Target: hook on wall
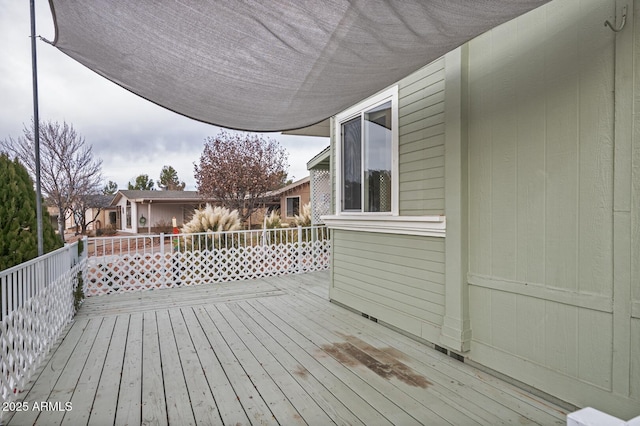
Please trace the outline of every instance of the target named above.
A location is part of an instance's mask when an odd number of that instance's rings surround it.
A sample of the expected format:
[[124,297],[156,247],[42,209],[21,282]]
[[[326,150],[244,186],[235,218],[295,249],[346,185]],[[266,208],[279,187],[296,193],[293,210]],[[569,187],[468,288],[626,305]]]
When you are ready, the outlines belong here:
[[620,32],[624,27],[626,23],[627,13],[627,8],[625,5],[622,10],[622,17],[620,25],[617,29],[614,25],[608,20],[605,21],[604,26],[608,26],[612,31],[616,32]]

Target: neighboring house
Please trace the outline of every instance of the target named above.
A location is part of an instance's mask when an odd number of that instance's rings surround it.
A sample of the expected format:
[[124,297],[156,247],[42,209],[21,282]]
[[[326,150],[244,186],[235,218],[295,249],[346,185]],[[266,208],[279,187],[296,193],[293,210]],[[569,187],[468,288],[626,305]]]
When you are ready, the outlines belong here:
[[171,230],[172,218],[175,217],[179,228],[191,218],[195,209],[202,207],[211,200],[205,199],[195,191],[179,191],[131,190],[119,190],[110,204],[116,208],[116,227],[118,231],[134,233],[152,233]]
[[279,189],[267,192],[263,198],[265,205],[268,209],[272,209],[279,210],[281,218],[283,222],[292,221],[295,216],[300,214],[302,206],[310,202],[310,177],[308,176]]
[[292,220],[294,216],[299,215],[302,207],[310,202],[310,178],[308,176],[273,192],[274,195],[277,195],[280,199],[280,210],[282,220]]
[[591,406],[624,419],[640,415],[640,137],[640,123],[634,108],[640,101],[640,12],[638,3],[626,6],[626,28],[616,34],[603,23],[608,20],[620,22],[624,3],[613,0],[556,0],[467,43],[374,96],[332,117],[330,163],[332,182],[332,214],[322,217],[332,231],[333,254],[329,298],[412,336],[579,407]]
[[106,228],[115,229],[116,225],[116,216],[117,218],[116,208],[111,205],[114,195],[110,195],[96,194],[91,197],[91,208],[88,209],[85,214],[85,221],[88,223],[87,230],[94,231],[102,230]]
[[[87,231],[94,231],[110,227],[115,229],[116,221],[116,208],[110,205],[114,195],[107,195],[98,194],[90,196],[90,208],[85,211],[85,220],[88,224]],[[47,205],[51,223],[54,229],[58,230],[58,222],[59,210],[56,206]],[[65,229],[74,232],[79,225],[77,224],[74,216],[69,211],[68,216],[65,220]]]

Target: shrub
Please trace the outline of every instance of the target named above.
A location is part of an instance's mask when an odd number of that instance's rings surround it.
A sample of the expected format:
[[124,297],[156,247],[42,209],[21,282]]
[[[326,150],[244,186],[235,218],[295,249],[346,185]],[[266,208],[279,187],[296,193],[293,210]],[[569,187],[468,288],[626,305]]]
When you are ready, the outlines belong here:
[[309,202],[302,207],[300,215],[295,215],[294,220],[295,226],[307,227],[311,226],[311,219],[312,221],[311,212],[311,206]]
[[[232,211],[223,207],[212,207],[208,203],[204,209],[196,209],[192,218],[189,222],[185,223],[182,229],[182,233],[188,234],[201,233],[208,233],[241,230],[241,221],[237,210]],[[214,242],[214,237],[204,236],[189,236],[184,239],[184,249],[190,249],[193,247],[195,249],[205,248],[210,249],[214,247],[218,248],[226,246],[226,236],[216,237]],[[204,238],[204,245],[202,242]]]
[[279,214],[276,210],[273,210],[265,219],[265,229],[279,229],[285,227],[287,227],[287,224],[282,222],[281,218]]

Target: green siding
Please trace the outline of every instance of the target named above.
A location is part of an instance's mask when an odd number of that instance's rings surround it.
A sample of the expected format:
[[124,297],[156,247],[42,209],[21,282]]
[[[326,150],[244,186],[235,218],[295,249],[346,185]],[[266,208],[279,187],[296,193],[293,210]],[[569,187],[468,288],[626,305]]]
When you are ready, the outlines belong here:
[[[615,15],[615,0],[569,0],[552,2],[469,42],[468,133],[469,157],[469,292],[472,335],[470,358],[578,406],[589,405],[622,416],[632,413],[630,395],[638,401],[639,363],[638,324],[614,297],[614,290],[630,292],[629,283],[637,287],[639,275],[625,283],[627,272],[613,267],[625,264],[630,245],[624,231],[616,232],[617,227],[623,226],[629,213],[614,207],[614,193],[622,200],[631,194],[618,191],[629,177],[616,170],[614,144],[624,150],[625,138],[615,139],[614,124],[615,34],[601,30],[603,16]],[[562,28],[561,32],[550,32],[549,28]]]
[[[633,122],[633,132],[631,158],[631,169],[630,208],[631,212],[630,219],[630,247],[629,257],[631,264],[630,279],[631,287],[631,330],[630,355],[631,359],[630,372],[630,394],[633,399],[640,402],[640,143],[638,121],[636,117]],[[633,83],[635,87],[633,102],[635,106],[635,115],[640,103],[640,56],[640,30],[638,30],[638,18],[640,14],[640,2],[634,2],[634,70],[635,70]]]
[[332,245],[334,259],[332,272],[333,280],[331,291],[332,299],[425,339],[435,341],[444,313],[444,239],[440,238],[334,230]]
[[400,215],[437,215],[444,214],[444,59],[439,59],[414,73],[399,82],[399,205]]

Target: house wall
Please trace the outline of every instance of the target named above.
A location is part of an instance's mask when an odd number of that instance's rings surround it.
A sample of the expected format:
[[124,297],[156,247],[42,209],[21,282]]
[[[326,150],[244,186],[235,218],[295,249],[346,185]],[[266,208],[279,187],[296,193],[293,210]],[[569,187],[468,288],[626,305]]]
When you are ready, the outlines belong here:
[[444,239],[428,237],[386,234],[343,230],[334,230],[332,238],[333,261],[332,276],[331,299],[427,340],[436,341],[442,323],[444,299]]
[[[630,273],[628,279],[631,285],[631,299],[630,314],[631,318],[630,331],[630,357],[631,361],[629,369],[630,386],[629,393],[633,400],[640,401],[640,247],[640,136],[640,125],[637,121],[637,111],[640,111],[640,57],[640,2],[636,1],[633,4],[633,37],[632,44],[633,54],[632,58],[633,74],[633,81],[629,91],[634,97],[628,99],[627,109],[628,107],[627,120],[631,120],[631,125],[626,137],[631,140],[629,151],[621,153],[620,158],[625,161],[624,170],[632,175],[629,188],[623,188],[622,194],[630,194],[629,204],[624,206],[624,199],[622,195],[617,215],[624,217],[626,210],[630,213],[628,217],[629,224],[620,228],[623,237],[628,235],[630,239],[629,243],[630,249],[624,261],[631,263]],[[621,311],[625,309],[624,292],[623,294]],[[625,252],[623,247],[621,255]]]
[[[418,337],[437,343],[444,315],[444,238],[386,233],[332,229],[333,257],[331,299],[399,328]],[[441,58],[402,80],[398,85],[399,159],[399,216],[443,215],[444,209],[444,59]],[[331,144],[331,176],[335,183],[335,145]],[[332,193],[332,209],[336,208],[334,183]],[[335,126],[332,119],[332,139],[335,140]]]
[[[606,0],[556,0],[469,42],[454,55],[431,64],[399,83],[399,127],[400,216],[447,215],[447,239],[440,238],[334,229],[330,298],[427,340],[460,352],[468,359],[578,406],[592,406],[625,419],[640,415],[640,173],[640,127],[636,127],[636,105],[640,106],[640,6],[638,1]],[[616,34],[602,24],[607,20],[619,20],[624,6],[628,5],[626,29]],[[336,145],[331,143],[332,208],[335,212]],[[332,119],[332,142],[338,129]]]
[[280,200],[280,206],[281,218],[284,220],[289,220],[293,219],[293,213],[287,211],[287,198],[292,197],[300,197],[300,212],[302,211],[302,207],[310,202],[310,184],[311,183],[307,182],[295,188],[282,194]]
[[[158,203],[151,203],[151,216],[148,215],[148,204],[140,204],[138,207],[138,220],[143,213],[151,227],[164,227],[171,226],[173,217],[176,217],[178,226],[180,227],[193,216],[193,211],[199,206],[195,205],[174,204]],[[146,231],[146,226],[142,227],[141,231]]]
[[[633,91],[629,77],[633,65],[623,62],[632,57],[633,20],[618,36],[602,24],[615,16],[615,0],[565,0],[552,2],[469,42],[468,50],[469,265],[468,276],[472,341],[468,358],[581,407],[590,406],[627,418],[640,414],[639,375],[638,367],[640,328],[628,307],[631,288],[638,298],[638,267],[634,265],[635,281],[629,277],[632,222],[638,218],[637,197],[628,187],[632,182],[630,158],[632,114],[622,106]],[[634,249],[640,249],[636,225]],[[636,203],[634,212],[630,206],[631,193]]]
[[[121,217],[120,226],[119,230],[127,232],[137,233],[137,218],[139,218],[137,210],[137,203],[131,201],[131,226],[127,228],[126,213],[126,207],[127,199],[126,197],[122,197],[115,206],[121,213]],[[145,210],[145,218],[146,216],[146,208]]]
[[400,201],[399,205],[400,215],[439,215],[444,214],[444,92],[444,58],[441,58],[399,82],[399,153]]

